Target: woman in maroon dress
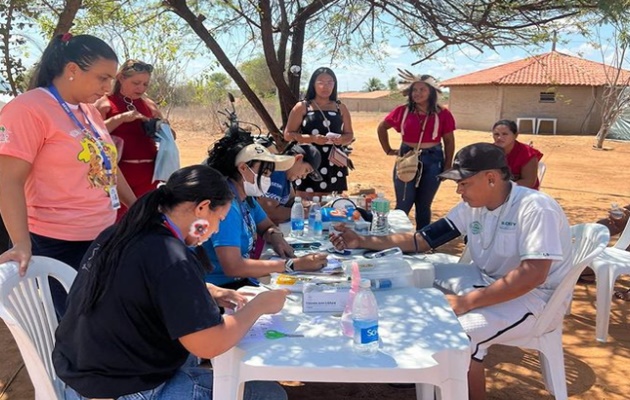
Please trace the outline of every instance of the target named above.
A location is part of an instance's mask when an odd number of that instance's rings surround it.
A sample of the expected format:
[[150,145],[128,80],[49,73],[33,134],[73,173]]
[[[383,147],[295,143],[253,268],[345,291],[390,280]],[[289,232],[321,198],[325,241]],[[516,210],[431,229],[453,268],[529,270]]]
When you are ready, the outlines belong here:
[[510,120],[500,120],[493,125],[493,134],[494,144],[500,147],[504,150],[512,176],[512,180],[519,185],[529,187],[538,191],[540,184],[538,177],[538,164],[543,155],[541,152],[529,145],[522,143],[517,140],[518,135],[516,123]]
[[[157,187],[158,181],[153,181],[153,176],[157,151],[156,142],[145,133],[142,123],[151,118],[163,118],[155,103],[146,97],[145,93],[150,82],[153,66],[144,62],[130,59],[123,63],[118,72],[112,93],[101,98],[95,104],[103,116],[107,127],[117,145],[120,157],[119,164],[120,169],[137,197]],[[118,210],[117,222],[126,211],[126,206]]]

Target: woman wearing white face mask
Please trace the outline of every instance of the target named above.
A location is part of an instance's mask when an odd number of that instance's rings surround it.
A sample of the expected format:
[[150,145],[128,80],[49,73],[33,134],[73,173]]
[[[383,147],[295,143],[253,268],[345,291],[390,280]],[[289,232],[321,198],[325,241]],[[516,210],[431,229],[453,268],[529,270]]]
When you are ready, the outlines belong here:
[[[326,254],[315,254],[294,259],[293,250],[284,239],[282,232],[266,215],[255,198],[261,196],[269,190],[271,173],[275,170],[288,170],[296,159],[292,156],[273,155],[263,145],[255,144],[249,138],[225,137],[215,143],[209,154],[207,164],[221,172],[226,177],[235,196],[226,218],[221,222],[219,232],[213,235],[204,245],[214,268],[212,272],[206,276],[206,281],[215,285],[234,289],[252,283],[248,278],[257,278],[268,275],[273,272],[281,272],[297,270],[304,271],[318,270],[326,264]],[[260,251],[266,241],[283,260],[259,260]]]

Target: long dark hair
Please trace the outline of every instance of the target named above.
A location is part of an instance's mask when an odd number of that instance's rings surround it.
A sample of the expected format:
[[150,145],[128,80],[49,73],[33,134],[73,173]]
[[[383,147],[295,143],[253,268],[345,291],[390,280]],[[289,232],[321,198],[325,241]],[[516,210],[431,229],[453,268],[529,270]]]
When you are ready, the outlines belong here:
[[73,36],[67,33],[57,35],[51,39],[43,53],[41,58],[37,64],[32,78],[29,85],[29,89],[33,89],[39,87],[47,87],[51,85],[53,80],[62,74],[65,67],[69,62],[75,62],[83,71],[87,71],[98,59],[104,59],[119,62],[114,50],[109,45],[99,38],[89,35],[81,35]]
[[215,170],[203,165],[193,165],[176,170],[164,185],[144,195],[134,203],[91,259],[82,268],[88,269],[89,273],[85,287],[85,301],[82,308],[84,312],[91,310],[104,294],[112,282],[123,255],[131,245],[144,235],[159,228],[163,224],[162,213],[171,210],[178,205],[187,202],[198,204],[205,200],[210,200],[210,208],[215,209],[232,201],[233,195],[227,184],[225,177]]
[[319,75],[324,74],[328,74],[333,78],[334,82],[334,87],[332,92],[330,96],[329,95],[329,100],[333,101],[337,101],[337,94],[338,84],[336,76],[333,71],[329,68],[325,67],[320,67],[313,73],[310,79],[307,89],[306,94],[304,99],[308,101],[312,100],[316,97],[315,86],[315,82]]
[[[442,107],[438,103],[438,93],[436,89],[431,85],[422,81],[416,81],[411,84],[408,89],[407,98],[407,104],[410,111],[415,111],[415,103],[413,100],[413,87],[418,84],[422,84],[426,85],[429,89],[429,93],[427,114],[437,114],[441,111]],[[422,75],[421,79],[428,79],[424,77],[431,77],[428,75]]]
[[[217,170],[227,177],[237,182],[242,181],[242,176],[236,165],[236,159],[239,152],[249,145],[255,142],[249,137],[244,137],[237,134],[232,136],[225,136],[215,142],[212,148],[208,152],[208,157],[206,161],[207,165]],[[257,161],[261,164],[259,170],[258,179],[256,183],[259,187],[262,175],[262,171],[268,170],[274,172],[276,163],[256,160],[252,160],[246,163],[251,168]]]

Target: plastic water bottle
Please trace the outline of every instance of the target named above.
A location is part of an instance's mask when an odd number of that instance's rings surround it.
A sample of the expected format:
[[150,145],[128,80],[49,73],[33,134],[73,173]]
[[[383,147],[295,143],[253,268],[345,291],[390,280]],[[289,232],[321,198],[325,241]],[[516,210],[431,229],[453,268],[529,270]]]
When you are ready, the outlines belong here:
[[343,334],[348,337],[354,337],[354,333],[352,315],[352,308],[355,297],[359,290],[360,282],[360,276],[359,265],[355,262],[352,263],[351,284],[351,288],[349,292],[348,298],[340,321]]
[[304,233],[304,211],[301,197],[296,197],[293,205],[291,209],[291,236],[296,237],[302,237]]
[[370,230],[372,235],[387,235],[389,232],[388,216],[390,205],[389,201],[385,199],[383,193],[379,193],[377,198],[371,202],[371,209],[373,217],[372,221],[371,230]]
[[612,206],[610,211],[609,212],[612,219],[614,219],[618,220],[623,218],[624,216],[624,211],[619,207],[617,203],[612,203]]
[[[314,196],[313,201],[310,207],[309,212],[309,221],[308,219],[310,235],[314,238],[321,238],[323,231],[321,215],[321,210],[320,199],[318,196]],[[316,220],[316,214],[319,212],[320,217],[318,227]]]
[[357,353],[368,355],[374,355],[378,350],[379,346],[378,323],[378,307],[376,299],[370,288],[370,279],[361,280],[360,289],[355,298],[352,307],[352,317],[354,333],[354,348]]

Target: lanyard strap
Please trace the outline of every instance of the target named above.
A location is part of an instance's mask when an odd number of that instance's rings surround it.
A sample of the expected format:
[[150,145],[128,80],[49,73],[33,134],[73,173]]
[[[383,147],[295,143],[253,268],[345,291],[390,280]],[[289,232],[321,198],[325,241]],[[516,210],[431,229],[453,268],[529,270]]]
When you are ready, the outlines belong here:
[[181,231],[177,226],[166,214],[162,214],[162,217],[164,225],[172,234],[183,242],[185,243],[184,238],[184,237]]
[[[87,122],[90,129],[88,130],[81,122],[72,111],[67,103],[63,99],[54,85],[50,85],[47,89],[55,98],[59,104],[73,122],[81,131],[85,135],[93,139],[101,154],[102,160],[107,174],[111,176],[113,172],[112,164],[110,158],[108,157],[103,145],[103,140],[97,130],[93,125],[87,115],[81,107],[80,104],[78,107]],[[91,131],[93,136],[88,133]]]
[[240,208],[242,219],[251,235],[253,240],[255,241],[257,237],[256,224],[253,218],[249,209],[245,206],[243,201],[240,200],[239,194],[234,184],[231,180],[228,180],[228,183],[232,192],[233,192],[235,200],[238,202]]

